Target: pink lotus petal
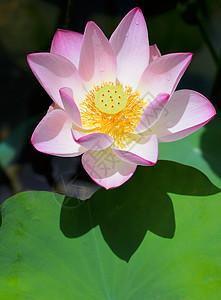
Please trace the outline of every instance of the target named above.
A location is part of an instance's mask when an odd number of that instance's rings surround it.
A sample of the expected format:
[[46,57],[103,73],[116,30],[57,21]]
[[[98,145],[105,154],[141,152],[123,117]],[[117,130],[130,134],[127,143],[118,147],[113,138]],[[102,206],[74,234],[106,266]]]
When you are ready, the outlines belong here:
[[188,90],[180,90],[175,92],[168,103],[165,106],[165,110],[169,113],[162,115],[158,122],[150,129],[152,134],[156,134],[158,137],[160,142],[169,142],[173,141],[178,140],[192,133],[204,125],[213,118],[216,113],[214,108],[210,101],[200,94],[194,91]]
[[79,137],[83,136],[93,131],[94,129],[95,128],[90,129],[86,129],[82,127],[80,111],[73,98],[73,93],[72,89],[64,87],[65,88],[63,88],[59,90],[64,107],[65,111],[72,122],[72,127],[77,131],[79,131],[78,136],[79,134]]
[[54,54],[57,54],[63,56],[69,60],[78,68],[79,62],[81,46],[82,46],[83,35],[79,33],[65,30],[58,29],[54,36],[51,47],[50,52]]
[[36,128],[32,136],[31,140],[33,145],[38,151],[53,155],[67,157],[77,156],[85,152],[87,150],[75,142],[72,136],[71,129],[71,123],[66,114],[63,110],[59,109],[55,109],[46,115],[41,121]]
[[135,130],[135,133],[140,133],[145,131],[156,123],[159,119],[163,112],[167,113],[164,108],[170,96],[169,94],[160,94],[159,96],[146,106],[145,110]]
[[79,76],[76,68],[70,61],[63,57],[59,55],[48,53],[36,53],[28,55],[27,59],[30,66],[37,79],[57,105],[63,108],[63,104],[60,95],[59,90],[63,87],[69,87],[73,89],[73,90],[78,89],[76,95],[75,101],[82,99],[82,95],[84,95],[83,90],[79,81]]
[[91,133],[86,135],[82,133],[72,129],[72,134],[76,142],[83,146],[84,147],[90,150],[102,150],[112,145],[114,140],[113,139],[113,138],[106,134],[102,133]]
[[145,20],[141,11],[139,8],[135,8],[128,13],[122,20],[110,38],[110,42],[117,58],[117,79],[125,85],[129,85],[135,88],[143,72],[147,66],[149,61],[149,46],[148,33]]
[[158,156],[158,141],[156,136],[154,135],[150,135],[148,136],[137,136],[133,143],[131,144],[130,145],[128,149],[124,150],[116,149],[112,148],[113,151],[117,157],[129,163],[133,163],[139,165],[149,166],[153,165],[157,162]]
[[72,122],[76,124],[77,126],[82,127],[81,118],[80,112],[73,98],[73,93],[72,89],[64,87],[65,88],[63,88],[59,90],[60,94],[63,104],[65,110],[67,114],[72,121]]
[[191,60],[193,54],[189,53],[171,53],[173,54],[164,55],[153,61],[149,65],[145,70],[139,82],[137,89],[140,93],[143,98],[147,97],[152,97],[152,99],[155,99],[159,93],[165,93],[172,94],[176,87],[179,81]]
[[161,55],[161,54],[156,44],[153,45],[149,47],[150,51],[149,63],[150,63],[154,60],[162,56]]
[[86,171],[95,182],[104,188],[109,189],[117,187],[121,185],[125,182],[132,176],[136,169],[136,165],[128,163],[119,159],[113,152],[109,147],[107,149],[99,151],[92,151],[90,150],[84,153],[82,157],[82,162],[83,166]]
[[86,85],[89,90],[93,88],[93,85],[100,85],[103,81],[112,82],[116,82],[116,71],[117,65],[115,56],[113,51],[109,42],[99,27],[93,22],[89,22],[86,27],[85,30],[80,57],[79,68],[79,73],[85,82]]

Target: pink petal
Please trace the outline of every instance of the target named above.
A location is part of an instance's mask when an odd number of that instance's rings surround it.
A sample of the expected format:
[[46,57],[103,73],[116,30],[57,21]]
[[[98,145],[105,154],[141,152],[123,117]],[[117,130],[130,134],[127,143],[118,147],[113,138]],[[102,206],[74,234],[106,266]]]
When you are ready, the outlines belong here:
[[77,91],[75,97],[76,95],[75,101],[79,101],[83,97],[84,93],[80,81],[78,73],[76,68],[70,61],[63,57],[59,55],[48,53],[36,53],[28,55],[27,59],[30,66],[37,79],[57,105],[63,108],[63,104],[60,95],[59,90],[63,87],[69,87]]
[[131,144],[130,144],[129,148],[125,150],[121,150],[112,148],[113,151],[117,157],[129,163],[133,163],[139,165],[149,166],[153,165],[157,162],[158,156],[158,141],[156,136],[154,135],[150,135],[148,136],[137,136],[136,140]]
[[73,97],[73,93],[72,89],[64,87],[65,88],[63,88],[59,90],[63,104],[65,111],[72,122],[72,126],[76,131],[79,136],[80,137],[85,135],[93,131],[93,127],[92,129],[86,129],[82,127],[81,118],[80,112],[78,107],[75,102]]
[[160,142],[169,142],[181,139],[186,136],[192,133],[204,125],[213,118],[216,113],[214,108],[210,101],[202,95],[194,91],[188,90],[180,90],[175,92],[169,101],[165,106],[165,110],[169,113],[162,115],[158,122],[150,129],[152,134],[156,134],[158,137]]
[[73,98],[73,91],[69,88],[63,87],[65,88],[63,88],[59,90],[60,94],[63,104],[65,110],[68,116],[72,121],[72,122],[76,124],[77,126],[82,127],[81,118],[80,112]]
[[81,136],[81,133],[78,132],[74,130],[72,130],[72,134],[76,142],[86,148],[90,150],[102,150],[112,145],[114,140],[113,139],[113,138],[106,134],[102,133],[92,133],[85,135]]
[[145,110],[138,124],[136,130],[135,128],[135,133],[140,133],[145,131],[150,127],[154,125],[159,119],[163,112],[167,113],[164,108],[170,96],[169,94],[160,94],[159,96],[146,106]]
[[92,89],[94,85],[98,85],[105,81],[110,82],[108,81],[115,82],[116,80],[116,70],[117,66],[116,63],[116,59],[113,51],[109,42],[99,27],[93,22],[89,22],[86,27],[80,56],[79,69],[79,73],[85,82],[88,89]]
[[148,33],[145,20],[141,11],[139,8],[134,8],[124,17],[110,38],[110,42],[117,58],[117,79],[125,85],[129,85],[135,88],[143,72],[147,66],[149,61],[149,46]]
[[77,67],[78,67],[80,55],[81,46],[82,46],[83,35],[79,33],[65,30],[58,29],[54,36],[51,47],[50,52],[54,54],[57,54],[63,56],[69,60]]
[[136,165],[128,163],[119,159],[113,152],[109,147],[107,149],[99,151],[92,151],[90,150],[84,153],[82,157],[82,163],[85,170],[96,183],[105,188],[108,189],[117,187],[121,185],[125,182],[132,176],[136,169]]
[[150,51],[149,63],[150,63],[154,60],[162,56],[161,55],[161,54],[156,44],[153,45],[149,47]]
[[55,109],[46,115],[41,121],[36,128],[32,136],[31,140],[33,145],[38,151],[54,155],[67,157],[78,156],[87,150],[75,142],[72,136],[71,131],[71,121],[67,117],[66,113],[60,109]]
[[165,93],[172,94],[176,87],[179,81],[191,60],[193,54],[187,53],[171,53],[173,54],[164,55],[153,61],[149,65],[145,70],[140,80],[137,88],[141,95],[141,97],[151,96],[154,100],[159,93]]

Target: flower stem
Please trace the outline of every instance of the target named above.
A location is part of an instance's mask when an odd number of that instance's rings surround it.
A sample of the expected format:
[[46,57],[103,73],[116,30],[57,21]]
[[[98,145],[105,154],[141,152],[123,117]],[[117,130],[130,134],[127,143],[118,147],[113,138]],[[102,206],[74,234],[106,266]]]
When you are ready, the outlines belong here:
[[221,90],[220,86],[221,80],[221,57],[220,55],[219,59],[215,77],[212,88],[211,95],[212,98],[217,105],[220,111],[221,111]]
[[74,0],[67,0],[67,7],[66,11],[65,24],[65,28],[66,30],[71,29],[72,25],[73,14],[74,8]]
[[219,59],[215,49],[213,46],[212,42],[208,33],[204,25],[204,22],[202,22],[201,18],[198,18],[198,24],[201,32],[208,47],[210,51],[214,61],[217,66],[218,66],[219,63]]
[[211,39],[207,29],[207,25],[205,21],[205,8],[203,4],[203,1],[197,0],[198,8],[196,17],[199,28],[207,46],[209,49],[214,61],[218,68],[219,62],[219,58],[217,53],[214,47]]

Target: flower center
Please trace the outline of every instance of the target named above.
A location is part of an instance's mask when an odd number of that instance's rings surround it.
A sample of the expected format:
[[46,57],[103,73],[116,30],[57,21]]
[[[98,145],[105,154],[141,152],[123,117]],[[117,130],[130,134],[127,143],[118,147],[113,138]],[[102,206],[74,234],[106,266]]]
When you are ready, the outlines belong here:
[[123,110],[126,106],[127,102],[127,96],[125,92],[118,86],[105,86],[98,91],[95,96],[95,106],[102,112],[108,114],[116,114]]
[[91,129],[92,132],[98,132],[107,134],[114,139],[114,145],[123,149],[131,143],[133,138],[131,134],[136,128],[143,113],[147,103],[139,97],[138,91],[133,91],[131,87],[127,86],[124,87],[119,81],[116,86],[113,82],[105,82],[100,85],[96,86],[87,94],[85,99],[80,104],[80,109],[82,125],[85,129]]

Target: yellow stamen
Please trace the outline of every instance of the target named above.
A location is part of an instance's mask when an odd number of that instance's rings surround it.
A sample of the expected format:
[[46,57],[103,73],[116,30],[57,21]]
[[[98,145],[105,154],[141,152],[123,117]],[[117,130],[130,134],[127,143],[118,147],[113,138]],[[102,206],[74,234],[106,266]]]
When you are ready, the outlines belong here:
[[109,134],[114,140],[115,147],[116,146],[123,149],[132,141],[131,136],[137,126],[145,108],[146,104],[144,100],[139,98],[139,94],[137,91],[133,92],[131,87],[127,86],[124,87],[119,81],[116,87],[113,82],[105,82],[99,86],[95,86],[86,96],[85,100],[81,101],[80,108],[81,118],[83,127],[87,129],[93,129],[92,132],[99,132]]

